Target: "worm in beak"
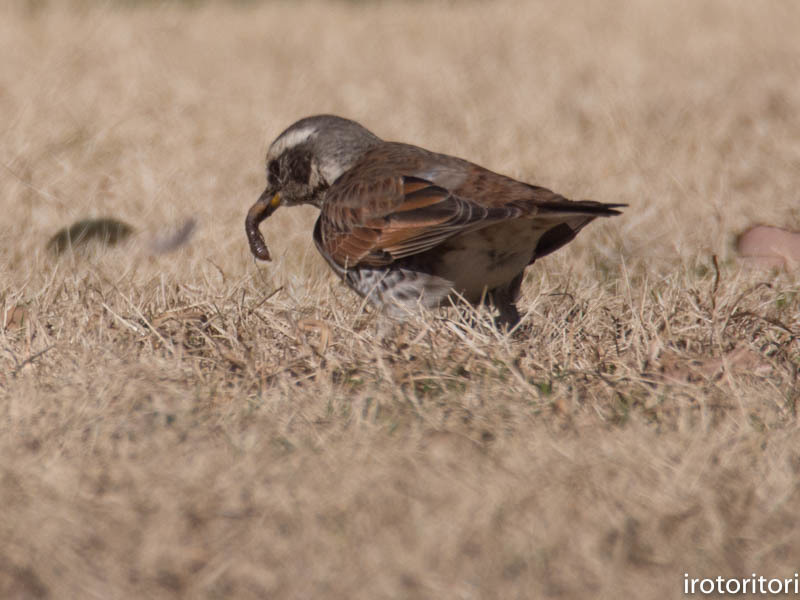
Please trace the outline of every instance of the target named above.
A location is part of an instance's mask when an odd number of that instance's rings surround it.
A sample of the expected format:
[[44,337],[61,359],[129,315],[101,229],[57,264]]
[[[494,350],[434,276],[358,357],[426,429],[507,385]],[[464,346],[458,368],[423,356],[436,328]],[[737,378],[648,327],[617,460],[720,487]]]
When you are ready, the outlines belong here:
[[246,232],[251,252],[256,258],[266,261],[270,261],[271,257],[263,236],[259,230],[259,226],[261,222],[273,214],[280,205],[280,193],[273,193],[268,188],[253,205],[248,212],[245,223]]

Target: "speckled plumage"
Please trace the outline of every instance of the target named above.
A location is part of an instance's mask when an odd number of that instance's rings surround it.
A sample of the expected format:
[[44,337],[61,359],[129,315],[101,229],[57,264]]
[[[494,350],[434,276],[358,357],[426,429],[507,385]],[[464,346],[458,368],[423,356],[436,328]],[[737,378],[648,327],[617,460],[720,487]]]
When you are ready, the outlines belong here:
[[353,121],[325,115],[303,119],[284,131],[272,144],[267,158],[268,187],[248,216],[248,234],[254,253],[259,242],[258,222],[278,206],[268,200],[279,197],[279,205],[314,204],[322,210],[313,232],[316,246],[333,270],[358,294],[395,315],[402,315],[420,304],[430,308],[442,304],[454,290],[472,304],[486,299],[499,309],[499,322],[512,327],[519,319],[515,303],[525,267],[572,240],[582,228],[596,217],[617,215],[621,205],[569,200],[547,189],[520,182],[461,159],[406,144],[383,141]]

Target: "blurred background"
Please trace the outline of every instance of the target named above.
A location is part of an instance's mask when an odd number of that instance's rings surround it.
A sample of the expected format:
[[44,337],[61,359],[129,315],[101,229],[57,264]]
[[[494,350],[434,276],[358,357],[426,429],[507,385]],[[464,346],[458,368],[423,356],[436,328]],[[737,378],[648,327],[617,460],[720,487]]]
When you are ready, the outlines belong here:
[[[108,213],[148,226],[193,215],[200,217],[200,238],[226,244],[219,254],[240,265],[247,254],[238,221],[260,189],[266,146],[281,130],[304,115],[328,112],[356,119],[384,138],[414,143],[467,158],[498,171],[559,190],[566,196],[632,204],[628,216],[614,224],[614,244],[634,256],[670,262],[700,252],[729,256],[732,236],[753,220],[797,225],[798,112],[797,9],[794,3],[700,2],[461,2],[294,2],[17,1],[5,3],[2,33],[3,180],[9,220],[4,235],[21,226],[31,235],[14,246],[21,255],[30,255],[58,222]],[[295,215],[278,215],[273,222],[277,231],[293,230]]]
[[[681,597],[686,571],[693,577],[793,577],[799,556],[798,291],[797,270],[748,270],[738,262],[735,237],[753,223],[800,229],[800,3],[793,1],[695,0],[513,1],[492,2],[4,0],[0,9],[0,597],[8,598],[604,598]],[[448,153],[575,198],[629,204],[623,216],[591,225],[574,242],[532,268],[522,290],[528,338],[512,340],[432,316],[382,339],[355,297],[332,277],[310,241],[316,209],[281,210],[261,226],[275,261],[256,265],[244,238],[243,217],[264,187],[264,157],[269,143],[297,118],[328,112],[357,120],[381,137]],[[98,251],[53,256],[64,240],[57,232],[88,219],[114,219],[127,225],[103,236],[129,240]]]

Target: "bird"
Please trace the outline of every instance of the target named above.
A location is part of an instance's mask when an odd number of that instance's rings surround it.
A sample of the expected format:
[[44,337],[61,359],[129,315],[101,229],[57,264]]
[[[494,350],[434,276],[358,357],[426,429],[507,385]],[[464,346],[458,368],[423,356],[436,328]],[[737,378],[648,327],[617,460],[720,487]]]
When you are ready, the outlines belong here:
[[351,289],[390,316],[403,318],[418,307],[435,308],[458,298],[474,305],[488,304],[496,309],[495,324],[510,330],[521,321],[517,304],[524,272],[534,262],[566,245],[594,218],[616,216],[626,204],[610,204],[588,200],[572,201],[546,188],[518,181],[463,159],[400,142],[385,141],[355,121],[325,114],[302,118],[283,131],[270,145],[266,157],[266,189],[248,212],[244,225],[253,256],[270,261],[270,254],[258,225],[280,207],[309,204],[321,209],[313,230],[314,244],[328,265]]

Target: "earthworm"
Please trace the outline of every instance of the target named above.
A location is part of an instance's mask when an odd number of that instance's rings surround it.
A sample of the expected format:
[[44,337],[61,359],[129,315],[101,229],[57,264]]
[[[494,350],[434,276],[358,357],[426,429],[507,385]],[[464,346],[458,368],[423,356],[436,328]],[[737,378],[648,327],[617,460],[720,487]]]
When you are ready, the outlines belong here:
[[268,190],[266,190],[249,210],[245,222],[245,228],[251,252],[256,258],[266,261],[270,261],[271,257],[263,236],[259,229],[259,224],[273,213],[279,205],[279,199],[277,195]]

